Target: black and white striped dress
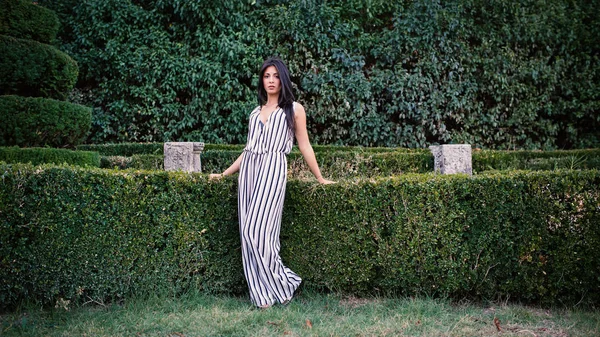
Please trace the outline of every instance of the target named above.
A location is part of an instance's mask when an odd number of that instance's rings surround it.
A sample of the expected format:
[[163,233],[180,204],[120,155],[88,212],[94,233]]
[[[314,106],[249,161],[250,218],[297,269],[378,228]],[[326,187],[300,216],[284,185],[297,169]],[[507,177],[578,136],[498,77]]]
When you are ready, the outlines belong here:
[[248,138],[240,167],[238,193],[238,209],[244,273],[248,284],[251,301],[257,306],[269,305],[290,299],[301,281],[300,277],[284,265],[279,255],[280,247],[279,237],[287,178],[287,155],[291,151],[293,143],[293,134],[287,124],[284,109],[278,108],[272,112],[264,125],[260,119],[260,106],[250,114]]

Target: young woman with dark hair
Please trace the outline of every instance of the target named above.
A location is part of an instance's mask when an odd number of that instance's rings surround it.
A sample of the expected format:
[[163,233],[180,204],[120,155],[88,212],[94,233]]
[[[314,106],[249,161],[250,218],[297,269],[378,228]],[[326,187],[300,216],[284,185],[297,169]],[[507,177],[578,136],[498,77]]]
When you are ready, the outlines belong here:
[[280,59],[273,57],[264,62],[259,73],[258,96],[259,106],[252,111],[249,118],[249,129],[246,148],[234,163],[221,174],[211,174],[210,179],[218,179],[239,172],[238,181],[238,214],[244,272],[248,286],[252,303],[260,308],[267,308],[276,303],[288,304],[302,280],[298,275],[284,265],[279,255],[280,247],[279,237],[287,177],[287,155],[291,151],[294,135],[300,150],[311,171],[322,185],[334,183],[322,177],[308,135],[306,125],[306,114],[303,106],[295,101],[288,69]]

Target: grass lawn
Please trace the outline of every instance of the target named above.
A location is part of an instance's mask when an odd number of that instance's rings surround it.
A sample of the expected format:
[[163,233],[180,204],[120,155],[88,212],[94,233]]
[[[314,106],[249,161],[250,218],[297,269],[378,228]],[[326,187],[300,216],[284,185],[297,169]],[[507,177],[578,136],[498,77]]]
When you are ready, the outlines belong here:
[[482,304],[478,303],[453,303],[449,301],[426,299],[359,298],[305,291],[287,307],[277,306],[263,310],[253,308],[246,298],[200,295],[188,295],[177,298],[159,298],[129,301],[122,305],[109,305],[89,304],[67,310],[63,307],[48,309],[27,307],[0,316],[0,336],[162,336],[173,337],[206,336],[600,336],[600,312],[592,309],[554,308],[538,308],[509,303]]

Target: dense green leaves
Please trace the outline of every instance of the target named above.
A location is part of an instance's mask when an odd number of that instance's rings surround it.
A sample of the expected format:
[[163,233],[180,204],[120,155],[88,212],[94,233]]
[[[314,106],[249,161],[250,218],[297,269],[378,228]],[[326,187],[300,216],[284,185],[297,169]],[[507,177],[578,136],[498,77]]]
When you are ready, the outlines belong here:
[[[549,303],[599,303],[600,243],[600,219],[597,208],[600,202],[600,173],[596,170],[491,173],[474,176],[405,175],[385,178],[347,180],[328,187],[293,179],[288,184],[281,236],[283,260],[313,286],[353,293],[365,293],[450,296],[457,299],[510,297],[511,299]],[[176,293],[194,288],[213,293],[243,293],[246,289],[242,271],[236,208],[236,190],[235,177],[212,183],[205,175],[143,171],[116,171],[68,167],[1,164],[0,189],[0,303],[4,306],[16,305],[21,298],[53,305],[59,298],[100,301],[119,300],[137,294]]]
[[57,15],[52,11],[40,6],[34,4],[30,1],[20,0],[0,0],[0,35],[7,35],[18,38],[33,40],[43,43],[53,43],[58,32],[59,26],[59,21]]
[[28,163],[36,165],[51,163],[58,164],[67,164],[81,166],[89,166],[100,167],[100,156],[97,152],[83,151],[73,151],[65,149],[45,148],[29,148],[7,147],[0,147],[0,161],[8,163]]
[[54,47],[31,40],[19,39],[0,35],[0,71],[0,95],[14,95],[60,99],[65,99],[77,80],[78,68],[74,60]]
[[425,147],[434,143],[470,143],[477,147],[505,149],[542,149],[598,147],[600,68],[598,2],[561,0],[512,2],[472,0],[440,1],[381,1],[377,0],[329,1],[192,1],[174,0],[136,1],[98,0],[82,2],[44,1],[39,3],[57,11],[63,23],[62,48],[75,57],[83,71],[73,99],[95,106],[92,142],[190,140],[217,143],[245,143],[247,114],[257,104],[255,96],[256,74],[263,59],[277,53],[289,64],[299,101],[306,107],[310,134],[315,143],[372,146]]
[[2,123],[0,130],[0,146],[15,145],[26,147],[39,146],[64,147],[68,146],[72,147],[82,142],[89,132],[92,118],[91,108],[69,102],[43,98],[8,95],[0,97],[0,119]]
[[[426,173],[433,171],[433,156],[429,150],[421,149],[389,148],[371,148],[336,146],[316,146],[314,148],[321,171],[325,176],[332,178],[349,178],[386,176],[407,173]],[[585,149],[579,150],[537,151],[475,150],[472,155],[472,166],[475,174],[493,170],[546,170],[569,169],[600,169],[600,149]],[[103,155],[101,168],[132,168],[152,170],[163,169],[163,143],[124,143],[120,144],[83,145],[76,147],[81,150],[96,151]],[[205,144],[205,148],[201,155],[203,172],[213,173],[222,172],[229,167],[242,152],[242,145]],[[295,147],[289,156],[288,174],[292,178],[311,179],[312,175],[299,151]]]

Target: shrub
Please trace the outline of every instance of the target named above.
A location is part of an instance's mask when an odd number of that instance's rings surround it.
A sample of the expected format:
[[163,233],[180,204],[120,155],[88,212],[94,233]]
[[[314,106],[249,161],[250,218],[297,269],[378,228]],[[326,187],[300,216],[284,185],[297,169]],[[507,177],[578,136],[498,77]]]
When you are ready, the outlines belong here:
[[12,94],[17,95],[50,98],[65,100],[69,91],[73,88],[78,76],[78,68],[76,62],[67,55],[54,47],[30,40],[21,39],[0,35],[0,73],[0,95]]
[[482,148],[505,149],[545,149],[599,147],[600,64],[599,60],[600,20],[600,2],[584,0],[510,1],[493,0],[409,1],[360,0],[212,1],[165,0],[147,2],[112,0],[67,1],[39,0],[60,15],[64,28],[61,33],[62,47],[77,59],[83,72],[79,87],[95,103],[93,142],[189,140],[196,139],[211,143],[243,143],[246,135],[248,114],[256,105],[256,74],[261,63],[267,56],[280,55],[288,64],[298,99],[306,107],[309,132],[316,143],[328,144],[422,148],[434,143],[469,143]]
[[95,151],[104,156],[122,156],[129,157],[138,154],[163,154],[164,143],[119,143],[117,144],[85,144],[76,146],[78,150]]
[[3,124],[0,130],[0,146],[9,146],[16,145],[25,147],[42,146],[61,147],[77,145],[84,140],[89,131],[91,123],[91,109],[87,107],[57,100],[40,98],[32,98],[8,95],[9,96],[0,96],[0,118]]
[[[316,156],[324,176],[337,179],[341,178],[383,176],[410,172],[415,173],[423,173],[432,171],[433,163],[433,158],[430,154],[424,153],[367,152],[359,153],[342,151],[340,152],[317,152]],[[150,170],[164,170],[164,155],[143,154],[130,157],[116,156],[103,156],[101,168],[130,168]],[[241,150],[210,150],[202,153],[201,157],[202,171],[206,173],[220,173],[229,167],[237,158],[241,154]],[[293,152],[289,155],[288,166],[289,178],[310,179],[312,176],[300,152]]]
[[[322,172],[327,177],[336,179],[347,178],[385,176],[406,173],[426,173],[433,171],[433,157],[428,149],[396,149],[331,146],[316,146],[314,150]],[[589,149],[587,150],[538,151],[521,151],[479,150],[473,151],[472,164],[475,173],[493,170],[545,170],[568,169],[600,169],[600,149]],[[221,172],[228,168],[242,152],[241,146],[227,146],[206,144],[205,151],[201,153],[202,169],[204,173],[214,173]],[[152,170],[163,170],[163,154],[142,154],[131,157],[115,156],[104,157],[102,167],[107,168],[132,168]],[[78,149],[96,150],[106,153],[117,153],[150,152],[153,148],[157,153],[162,144],[153,143],[151,144],[137,144],[81,145]],[[313,178],[299,151],[295,147],[288,157],[288,172],[290,178],[307,179]]]
[[73,151],[65,149],[43,148],[29,148],[7,147],[0,147],[0,161],[3,161],[7,163],[30,163],[34,165],[38,165],[47,163],[62,164],[67,164],[81,166],[87,166],[100,167],[100,157],[98,153],[86,151]]
[[55,40],[59,27],[59,21],[57,15],[52,11],[43,7],[33,4],[29,1],[19,0],[0,0],[0,35],[8,35],[17,38],[34,40],[43,43],[50,44]]
[[[104,144],[87,144],[76,146],[80,150],[96,151],[105,156],[131,156],[135,154],[163,154],[164,142],[156,143],[126,143]],[[381,147],[342,146],[324,145],[318,145],[316,144],[312,146],[315,153],[322,152],[357,152],[361,153],[398,152],[430,152],[426,149],[389,148]],[[236,151],[240,154],[245,145],[231,144],[215,144],[205,143],[204,152],[215,151]],[[297,151],[296,147],[293,151]]]
[[[324,186],[298,180],[289,180],[281,236],[283,261],[313,286],[351,293],[388,293],[494,299],[500,296],[530,302],[555,303],[600,302],[600,250],[600,220],[597,209],[600,199],[600,171],[515,172],[486,174],[475,176],[405,175],[389,178],[343,181],[336,185]],[[125,299],[137,294],[160,292],[176,293],[194,288],[213,293],[242,293],[246,291],[242,271],[236,208],[236,185],[234,176],[213,183],[204,175],[166,172],[118,171],[64,167],[1,164],[2,182],[0,186],[0,304],[10,307],[22,299],[52,304],[59,298],[105,301]]]
[[473,152],[473,171],[480,172],[490,170],[542,170],[565,169],[600,169],[600,149],[585,149],[581,150],[543,151],[502,151],[486,150]]

